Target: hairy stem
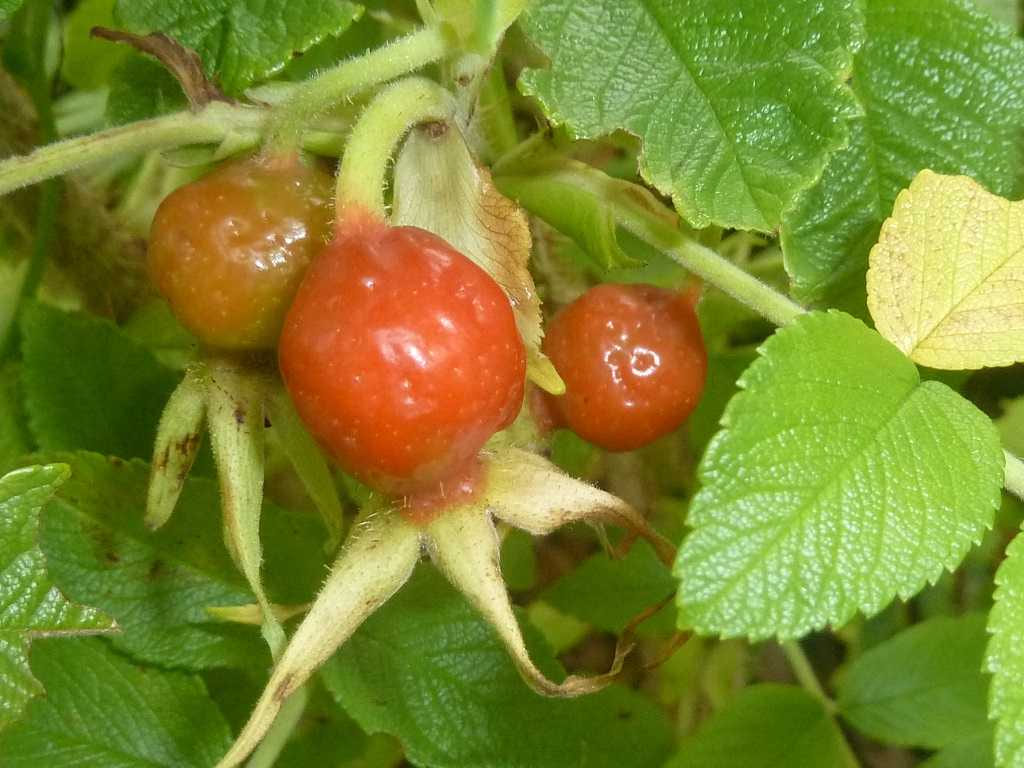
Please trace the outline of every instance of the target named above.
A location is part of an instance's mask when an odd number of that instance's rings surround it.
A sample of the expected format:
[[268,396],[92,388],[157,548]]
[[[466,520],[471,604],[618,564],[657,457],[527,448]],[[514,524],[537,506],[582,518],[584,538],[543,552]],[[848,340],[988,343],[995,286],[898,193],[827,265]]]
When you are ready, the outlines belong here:
[[451,94],[436,83],[425,78],[411,77],[393,84],[381,92],[367,107],[353,128],[338,174],[336,206],[339,223],[346,210],[361,208],[385,217],[384,186],[390,159],[399,144],[409,130],[418,123],[447,121],[453,115],[454,103]]
[[723,257],[715,251],[687,237],[663,218],[644,213],[641,209],[613,201],[612,206],[619,224],[653,246],[663,251],[685,268],[754,310],[775,324],[781,326],[790,323],[806,311],[803,307]]
[[220,141],[229,130],[251,130],[259,126],[267,116],[264,110],[243,108],[214,103],[198,113],[182,112],[117,127],[94,134],[72,138],[44,146],[27,155],[10,158],[0,162],[0,196],[21,187],[64,174],[87,165],[97,164],[128,154],[137,154],[187,145]]
[[367,89],[409,73],[443,58],[454,49],[447,29],[439,24],[421,29],[360,57],[346,61],[297,87],[289,98],[275,109],[266,127],[267,146],[273,151],[287,151],[299,146],[299,138],[306,126],[341,101]]
[[1024,501],[1024,461],[1008,451],[1004,450],[1005,462],[1004,486],[1006,490]]

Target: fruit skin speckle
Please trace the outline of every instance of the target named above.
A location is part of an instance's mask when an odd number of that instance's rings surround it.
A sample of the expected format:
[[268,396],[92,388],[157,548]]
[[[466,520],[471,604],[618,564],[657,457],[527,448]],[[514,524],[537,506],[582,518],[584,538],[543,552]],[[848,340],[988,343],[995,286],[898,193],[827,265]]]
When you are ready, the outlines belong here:
[[543,348],[566,383],[566,395],[548,398],[557,424],[565,425],[587,440],[611,452],[637,449],[677,429],[695,408],[703,391],[708,359],[691,297],[647,284],[603,284],[592,288],[557,314],[547,328]]
[[333,178],[316,165],[305,165],[295,154],[275,158],[247,157],[225,163],[207,175],[176,190],[161,202],[152,224],[148,250],[149,270],[153,283],[170,304],[179,321],[209,347],[230,350],[271,350],[276,344],[287,309],[310,262],[324,246],[331,233]]
[[392,227],[368,217],[353,223],[353,218],[311,266],[288,313],[279,348],[280,370],[302,420],[341,467],[375,489],[393,495],[437,494],[447,482],[459,486],[489,436],[513,422],[523,402],[526,357],[507,295],[487,273],[439,237],[415,227]]

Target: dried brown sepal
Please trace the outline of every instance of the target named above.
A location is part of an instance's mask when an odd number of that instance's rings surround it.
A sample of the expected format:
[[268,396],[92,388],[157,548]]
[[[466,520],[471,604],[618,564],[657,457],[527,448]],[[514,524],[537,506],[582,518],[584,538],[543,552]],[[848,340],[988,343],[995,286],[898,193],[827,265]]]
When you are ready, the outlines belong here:
[[128,45],[157,59],[175,78],[182,88],[193,110],[197,112],[212,101],[232,102],[204,73],[201,60],[197,52],[183,45],[168,35],[159,32],[141,35],[99,26],[91,28],[91,36]]

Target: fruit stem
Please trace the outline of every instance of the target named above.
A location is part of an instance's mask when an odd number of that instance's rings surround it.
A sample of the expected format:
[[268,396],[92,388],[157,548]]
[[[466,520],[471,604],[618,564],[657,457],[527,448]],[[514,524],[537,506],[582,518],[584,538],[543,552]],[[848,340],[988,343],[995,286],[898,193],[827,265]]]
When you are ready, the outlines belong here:
[[450,93],[433,81],[420,77],[410,77],[386,87],[366,108],[354,126],[342,159],[337,181],[336,209],[339,229],[348,215],[358,211],[365,211],[386,219],[384,192],[386,175],[392,154],[411,127],[422,122],[446,122],[454,113],[454,100]]
[[263,110],[213,103],[199,113],[184,111],[42,146],[29,154],[0,161],[0,195],[71,171],[87,165],[99,164],[126,154],[137,154],[187,145],[221,141],[230,130],[257,128],[263,122],[267,113]]
[[266,144],[270,152],[291,151],[299,146],[299,139],[305,127],[342,100],[380,84],[404,75],[445,57],[456,48],[451,33],[447,26],[439,24],[423,28],[359,57],[348,60],[299,85],[288,99],[273,110],[265,131]]
[[1004,450],[1005,462],[1004,486],[1006,490],[1024,501],[1024,461],[1008,451]]

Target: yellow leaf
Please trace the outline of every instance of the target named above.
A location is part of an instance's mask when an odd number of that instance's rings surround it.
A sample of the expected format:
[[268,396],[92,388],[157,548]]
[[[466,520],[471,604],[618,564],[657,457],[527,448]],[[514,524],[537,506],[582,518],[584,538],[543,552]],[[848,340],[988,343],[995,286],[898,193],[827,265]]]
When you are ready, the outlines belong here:
[[988,192],[972,179],[961,176],[944,176],[924,169],[897,198],[892,215],[883,225],[879,241],[871,251],[867,281],[868,305],[878,331],[918,364],[945,369],[972,369],[989,366],[1006,366],[1024,360],[1024,201],[1011,202]]

